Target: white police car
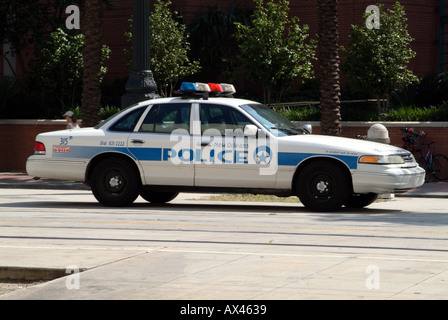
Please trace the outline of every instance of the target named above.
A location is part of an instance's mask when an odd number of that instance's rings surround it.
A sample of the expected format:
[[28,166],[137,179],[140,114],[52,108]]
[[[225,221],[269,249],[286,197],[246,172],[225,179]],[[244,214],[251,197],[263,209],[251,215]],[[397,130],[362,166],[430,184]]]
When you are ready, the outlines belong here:
[[107,206],[128,206],[139,196],[153,203],[163,203],[174,199],[179,192],[222,192],[268,194],[283,196],[297,195],[307,208],[317,211],[334,211],[344,205],[348,207],[364,207],[373,202],[378,194],[406,192],[423,184],[425,172],[408,151],[393,146],[360,140],[309,134],[309,128],[298,128],[264,105],[252,101],[233,98],[234,89],[231,85],[184,83],[181,87],[182,97],[162,98],[145,101],[124,110],[94,128],[57,131],[39,134],[35,142],[35,153],[27,160],[27,173],[32,176],[83,182],[90,186],[94,195],[99,202]]

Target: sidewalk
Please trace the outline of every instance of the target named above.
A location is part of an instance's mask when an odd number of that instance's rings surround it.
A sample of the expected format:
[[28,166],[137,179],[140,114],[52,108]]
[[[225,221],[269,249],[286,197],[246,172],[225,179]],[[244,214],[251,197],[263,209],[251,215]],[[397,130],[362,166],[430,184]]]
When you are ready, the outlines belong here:
[[[90,190],[90,187],[78,182],[64,181],[49,179],[43,179],[36,180],[24,173],[20,173],[0,172],[0,188],[43,189],[74,190]],[[412,197],[435,198],[448,198],[448,182],[430,182],[432,183],[427,183],[420,187],[404,194],[396,194],[397,197]]]
[[38,180],[33,179],[33,177],[29,176],[25,173],[9,172],[0,172],[0,189],[5,188],[34,189],[46,189],[69,190],[90,190],[90,188],[82,183],[70,181],[63,181],[51,179],[47,179],[43,178]]

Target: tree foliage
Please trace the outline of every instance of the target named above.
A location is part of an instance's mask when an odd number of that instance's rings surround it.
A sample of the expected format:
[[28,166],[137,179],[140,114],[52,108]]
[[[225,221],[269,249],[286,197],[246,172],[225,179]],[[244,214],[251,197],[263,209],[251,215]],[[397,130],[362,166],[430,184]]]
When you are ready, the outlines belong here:
[[238,3],[235,1],[229,4],[226,12],[225,12],[208,7],[207,11],[201,14],[199,18],[191,28],[191,33],[192,55],[198,58],[201,64],[201,74],[211,79],[216,79],[223,73],[231,74],[234,70],[234,61],[237,55],[238,45],[234,35],[236,31],[236,21],[247,26],[250,22],[251,11],[238,8]]
[[[48,34],[63,26],[66,18],[65,9],[68,5],[74,4],[77,5],[81,4],[84,0],[60,0],[56,1],[44,0],[0,0],[0,43],[7,43],[11,44],[11,52],[7,53],[20,56],[23,50],[30,45],[38,45],[42,42],[46,41]],[[21,62],[25,59],[17,59]],[[27,67],[22,64],[22,68]],[[3,54],[0,50],[0,56]]]
[[262,0],[254,0],[256,8],[252,16],[252,25],[248,26],[238,23],[236,36],[240,43],[240,52],[239,56],[245,76],[254,81],[262,83],[264,90],[265,102],[270,105],[272,97],[272,92],[277,91],[280,98],[283,91],[289,89],[294,82],[303,79],[310,78],[313,74],[311,60],[315,58],[315,42],[307,43],[308,33],[308,25],[301,26],[297,17],[288,18],[289,4],[288,0],[281,0],[277,3],[271,0],[264,4]]
[[199,62],[195,61],[191,62],[188,56],[190,45],[186,31],[186,26],[178,21],[182,19],[177,12],[173,12],[168,8],[171,4],[171,0],[159,0],[155,3],[153,12],[150,16],[150,26],[151,30],[150,43],[151,47],[150,60],[150,65],[161,96],[171,96],[174,88],[178,80],[195,73],[199,70]]
[[[45,100],[46,96],[51,96],[57,100],[61,111],[67,108],[71,108],[78,104],[77,98],[81,89],[84,62],[82,51],[84,44],[84,35],[79,33],[71,32],[65,32],[62,28],[58,28],[51,33],[45,41],[40,42],[36,51],[38,55],[31,63],[29,74],[29,80],[40,93],[41,99]],[[109,58],[110,50],[108,47],[103,45],[101,51],[101,66],[99,76],[100,82],[108,70],[103,64]]]
[[[82,52],[85,41],[85,34],[81,34],[76,30],[65,32],[66,8],[70,5],[76,5],[84,9],[86,0],[0,0],[0,43],[10,43],[10,52],[0,52],[0,56],[8,53],[16,56],[16,62],[22,65],[17,68],[25,71],[24,79],[20,79],[21,87],[19,91],[23,92],[17,102],[20,106],[21,116],[60,117],[60,112],[62,108],[72,107],[80,101],[82,78],[85,73],[85,67],[84,62],[89,63],[92,59],[88,57],[83,59]],[[98,57],[103,61],[108,57],[110,50],[99,43]],[[106,71],[105,65],[100,65],[95,72],[95,79],[99,82]],[[24,58],[32,50],[32,58],[29,65],[24,65],[29,59]],[[83,19],[92,11],[85,9],[81,16]],[[96,0],[97,6],[104,4],[109,0]],[[91,28],[93,33],[99,34],[100,30],[96,28]],[[88,96],[99,96],[98,91]],[[85,87],[93,87],[90,83]],[[13,110],[9,114],[16,114]],[[86,24],[82,23],[83,30]]]
[[30,80],[39,88],[43,99],[45,99],[44,95],[50,95],[56,98],[62,108],[61,110],[67,106],[72,107],[75,103],[75,99],[76,93],[80,88],[82,74],[83,62],[81,49],[83,45],[83,34],[69,34],[59,27],[56,31],[52,32],[46,40],[39,43],[37,50],[38,56],[31,64]]
[[408,63],[417,54],[411,49],[410,45],[413,39],[408,32],[407,27],[407,18],[403,7],[397,1],[391,9],[385,11],[383,5],[378,4],[380,11],[380,26],[378,30],[374,28],[370,29],[366,27],[365,20],[370,14],[366,14],[361,25],[352,25],[349,45],[349,49],[341,48],[346,60],[342,69],[353,86],[359,90],[362,90],[379,98],[386,98],[389,93],[398,87],[412,82],[416,80],[416,76],[407,68]]

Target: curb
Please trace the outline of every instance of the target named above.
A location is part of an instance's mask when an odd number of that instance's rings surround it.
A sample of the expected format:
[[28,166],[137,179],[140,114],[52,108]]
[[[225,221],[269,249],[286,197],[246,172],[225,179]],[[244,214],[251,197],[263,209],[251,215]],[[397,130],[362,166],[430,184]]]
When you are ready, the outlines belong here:
[[7,266],[5,267],[0,267],[0,281],[33,281],[52,280],[66,276],[67,276],[66,269],[48,268],[24,267],[15,267]]

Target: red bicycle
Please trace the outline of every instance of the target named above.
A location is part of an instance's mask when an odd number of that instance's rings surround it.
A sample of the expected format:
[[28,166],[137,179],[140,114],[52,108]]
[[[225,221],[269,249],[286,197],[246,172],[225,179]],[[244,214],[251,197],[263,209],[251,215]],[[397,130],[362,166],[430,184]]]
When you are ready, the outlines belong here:
[[[448,157],[442,154],[435,154],[434,147],[435,141],[427,142],[423,142],[423,138],[427,135],[424,131],[416,132],[411,128],[400,129],[406,134],[402,139],[404,142],[403,148],[413,153],[420,166],[426,170],[426,180],[429,181],[431,175],[437,180],[440,181],[448,180]],[[417,145],[418,140],[420,143]]]

